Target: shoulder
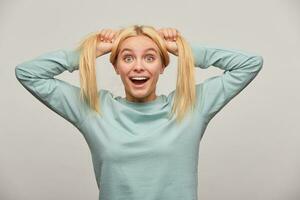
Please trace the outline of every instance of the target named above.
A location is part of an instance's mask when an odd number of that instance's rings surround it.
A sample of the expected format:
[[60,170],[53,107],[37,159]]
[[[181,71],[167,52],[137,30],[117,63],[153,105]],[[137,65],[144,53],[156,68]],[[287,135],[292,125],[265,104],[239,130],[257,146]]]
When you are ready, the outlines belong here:
[[108,95],[110,96],[114,96],[113,95],[109,90],[105,89],[100,89],[98,92],[98,96],[100,97],[104,97]]
[[114,98],[114,96],[112,92],[106,89],[100,89],[98,92],[98,97],[100,100],[100,101],[104,102]]

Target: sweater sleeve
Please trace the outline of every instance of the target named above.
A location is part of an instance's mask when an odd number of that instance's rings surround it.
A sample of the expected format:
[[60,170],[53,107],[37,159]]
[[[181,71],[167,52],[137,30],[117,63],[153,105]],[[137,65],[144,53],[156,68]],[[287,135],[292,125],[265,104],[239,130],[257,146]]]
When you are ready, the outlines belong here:
[[55,76],[60,74],[67,70],[71,72],[79,69],[79,60],[80,52],[76,50],[69,50],[62,49],[45,53],[33,59],[23,62],[15,67],[15,74],[17,79],[26,90],[27,90],[42,103],[52,110],[77,127],[85,118],[88,112],[88,106],[80,98],[80,88],[62,80],[55,78]]
[[202,111],[206,114],[209,120],[213,118],[225,105],[245,88],[256,76],[262,68],[263,64],[263,60],[262,56],[247,52],[235,49],[222,48],[205,45],[193,44],[191,46],[195,61],[195,67],[205,69],[211,66],[214,66],[224,70],[222,74],[208,78],[202,83],[196,85],[196,90],[200,97],[199,108]]

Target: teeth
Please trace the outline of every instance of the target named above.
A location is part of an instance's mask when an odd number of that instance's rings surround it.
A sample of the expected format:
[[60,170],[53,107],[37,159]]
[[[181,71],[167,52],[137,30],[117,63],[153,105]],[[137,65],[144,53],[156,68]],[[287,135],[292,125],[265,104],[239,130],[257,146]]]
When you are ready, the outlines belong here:
[[133,77],[130,79],[135,80],[147,80],[149,78],[143,77]]

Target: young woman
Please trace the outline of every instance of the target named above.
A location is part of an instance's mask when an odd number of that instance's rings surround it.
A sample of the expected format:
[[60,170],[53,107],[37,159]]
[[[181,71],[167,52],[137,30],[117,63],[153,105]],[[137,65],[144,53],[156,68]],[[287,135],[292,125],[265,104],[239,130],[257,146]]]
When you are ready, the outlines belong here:
[[[239,50],[196,44],[189,45],[175,28],[164,28],[157,30],[150,26],[141,26],[135,25],[117,31],[110,29],[104,29],[90,35],[83,40],[77,49],[72,50],[62,49],[43,54],[31,60],[19,64],[15,69],[16,77],[25,88],[45,105],[71,123],[82,133],[90,149],[97,183],[99,190],[99,200],[158,200],[197,200],[198,174],[198,155],[200,141],[210,120],[232,99],[248,85],[256,76],[262,68],[263,60],[261,56]],[[103,89],[97,90],[95,71],[95,59],[109,52],[112,65],[117,75],[120,75],[125,91],[126,97],[115,96],[108,90]],[[178,56],[178,71],[176,89],[166,95],[156,95],[156,85],[160,75],[169,64],[169,53]],[[195,68],[206,68],[214,66],[224,70],[223,74],[206,79],[203,83],[195,84],[194,73]],[[67,70],[71,72],[80,69],[80,88],[54,77]]]

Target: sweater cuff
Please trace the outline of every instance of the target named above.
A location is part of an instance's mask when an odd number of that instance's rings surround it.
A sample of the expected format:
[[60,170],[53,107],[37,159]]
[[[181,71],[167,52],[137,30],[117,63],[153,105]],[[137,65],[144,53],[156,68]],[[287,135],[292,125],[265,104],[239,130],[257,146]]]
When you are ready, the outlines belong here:
[[79,68],[80,51],[75,49],[76,50],[72,49],[67,49],[66,51],[65,49],[65,53],[67,57],[67,66],[66,66],[68,71],[71,72],[75,71],[73,70],[78,70]]
[[204,63],[207,49],[203,44],[199,44],[199,43],[197,44],[191,44],[190,46],[194,57],[195,67],[198,67],[203,69],[209,67],[204,65],[206,64]]

